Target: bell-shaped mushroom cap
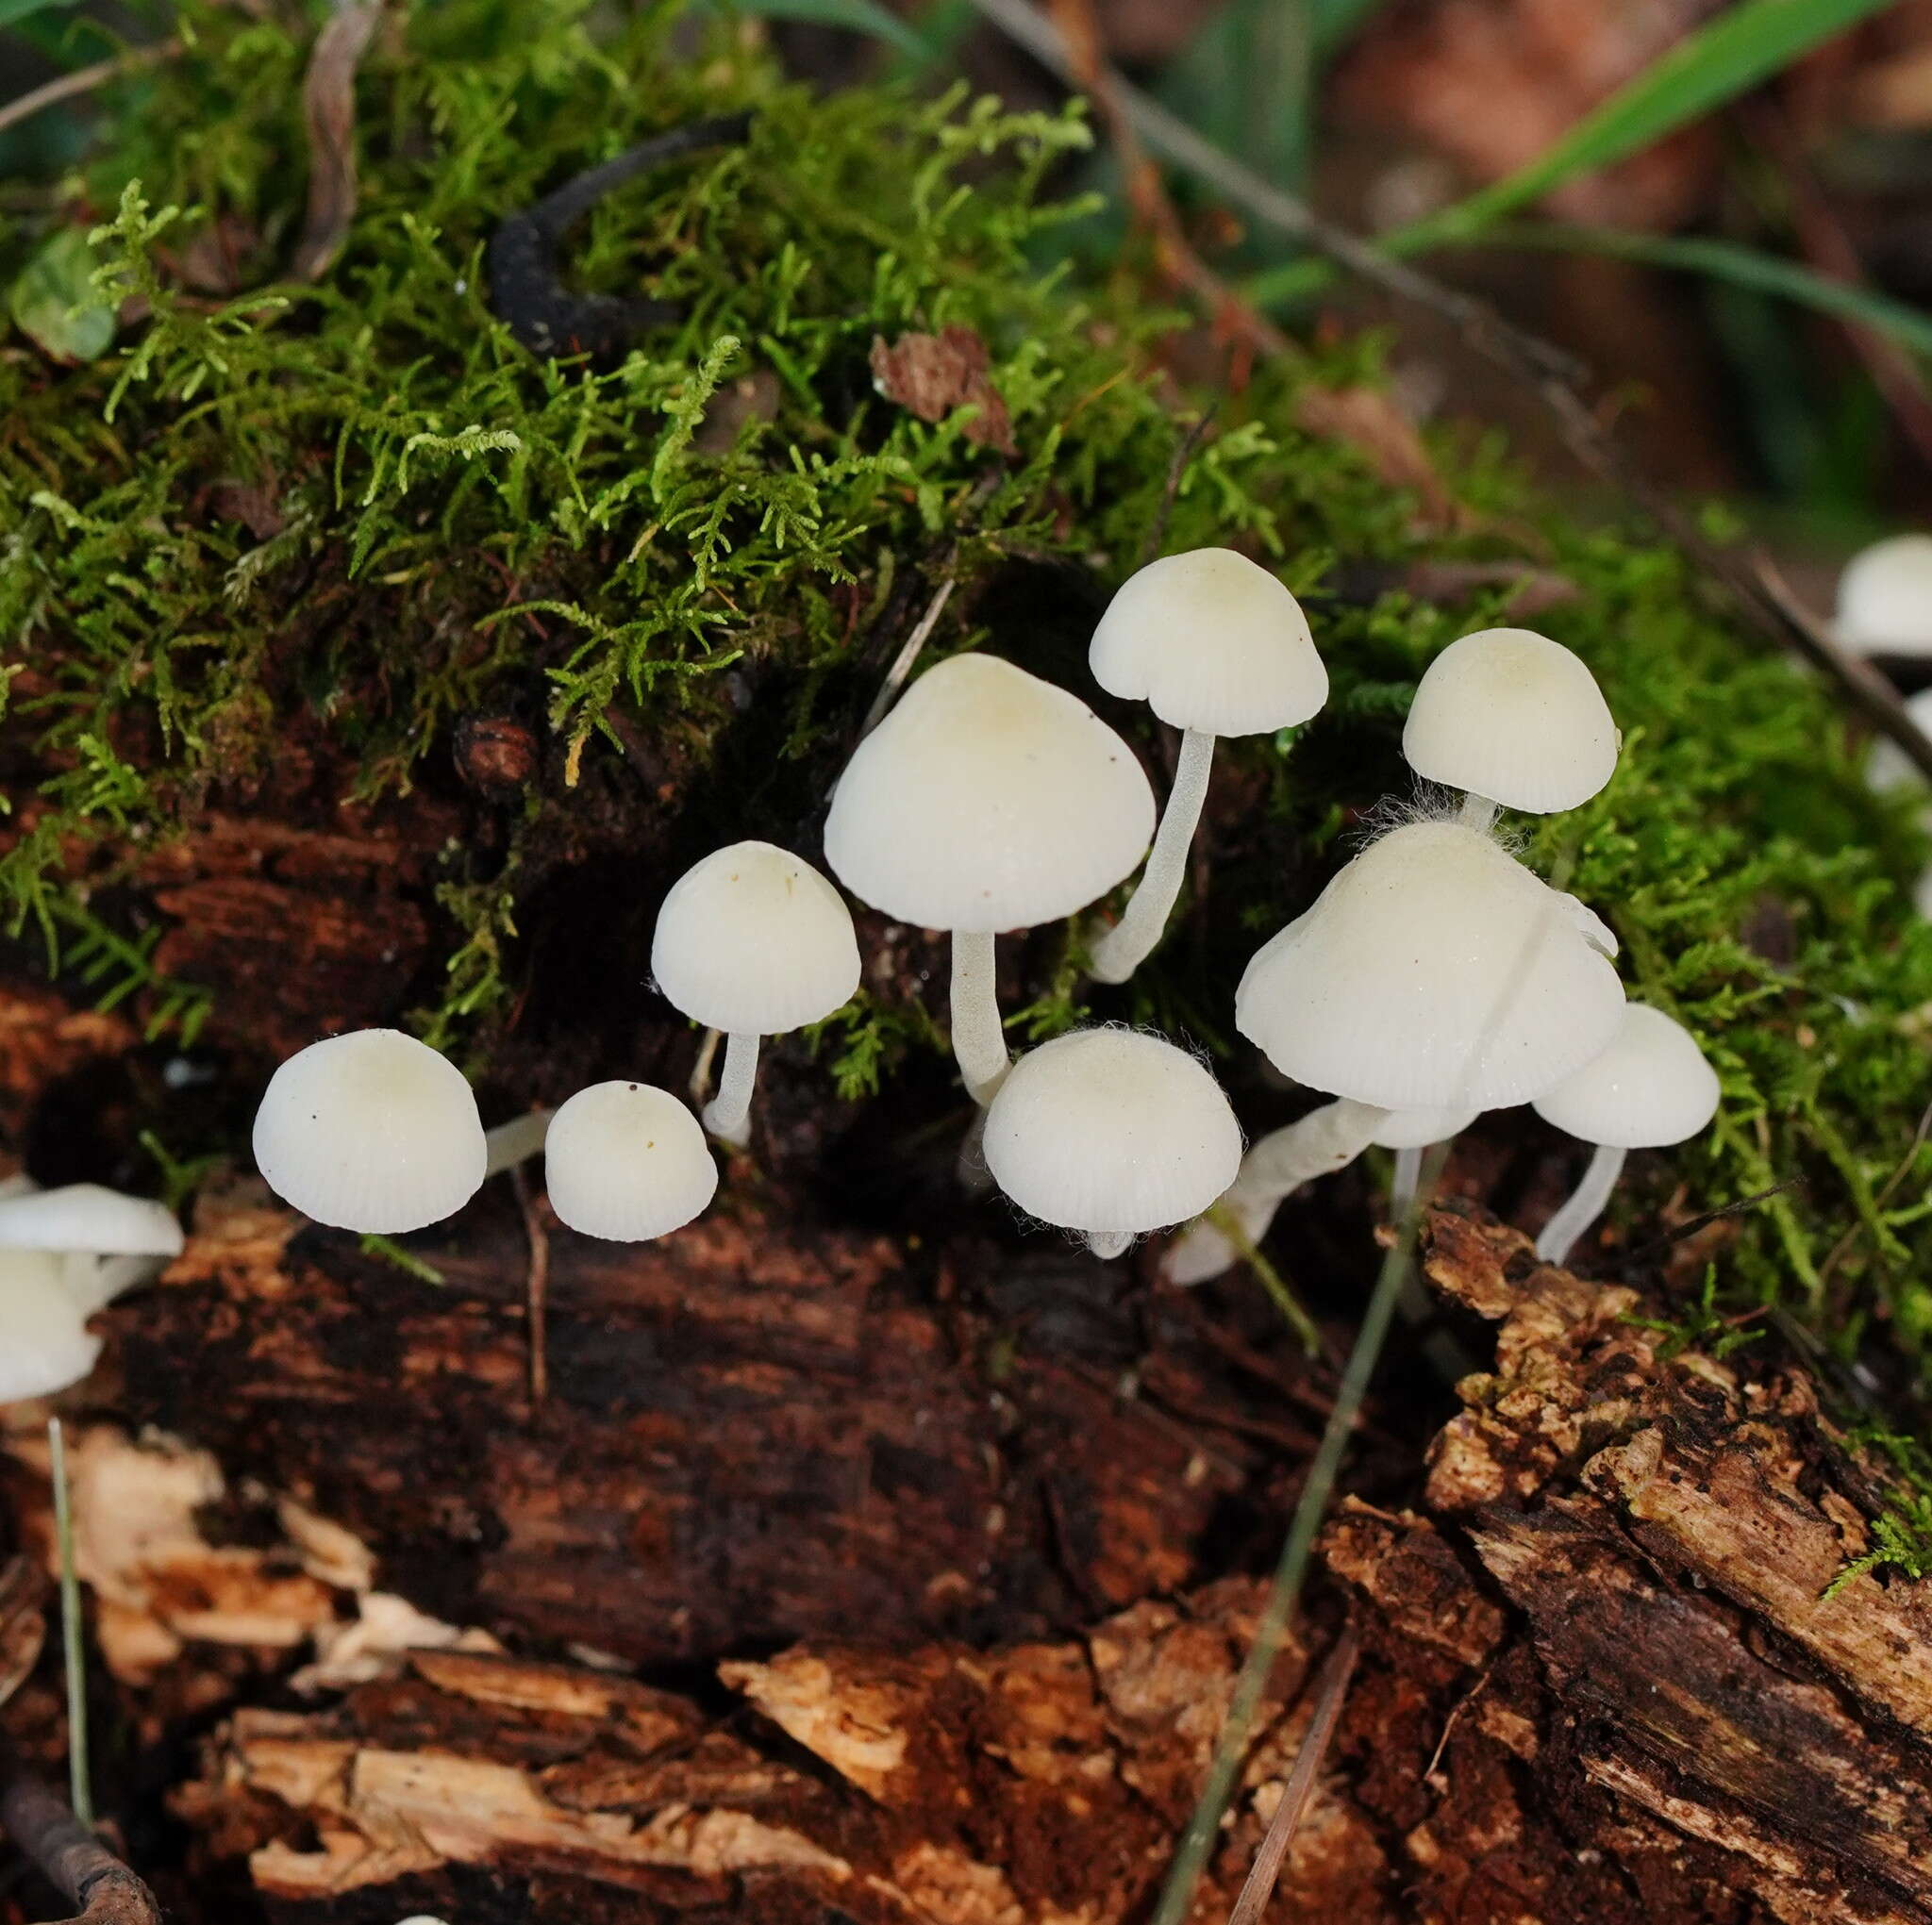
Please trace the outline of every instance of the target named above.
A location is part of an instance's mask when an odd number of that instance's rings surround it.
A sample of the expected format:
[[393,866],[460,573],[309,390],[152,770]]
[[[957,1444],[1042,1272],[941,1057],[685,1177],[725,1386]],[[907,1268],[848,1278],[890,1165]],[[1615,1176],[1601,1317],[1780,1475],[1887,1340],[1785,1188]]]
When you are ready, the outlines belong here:
[[1258,951],[1243,975],[1237,996],[1237,1025],[1282,1072],[1314,1088],[1389,1109],[1503,1107],[1538,1096],[1608,1046],[1623,1008],[1623,989],[1614,969],[1578,918],[1579,904],[1549,888],[1480,832],[1451,822],[1418,822],[1383,836],[1340,871],[1307,912]]
[[1114,595],[1092,638],[1089,661],[1096,682],[1115,697],[1145,701],[1159,719],[1174,726],[1226,737],[1263,733],[1303,722],[1319,711],[1327,698],[1328,677],[1300,604],[1274,574],[1231,549],[1207,548],[1158,558],[1131,576]]
[[1418,687],[1405,728],[1402,750],[1412,768],[1424,779],[1480,796],[1517,810],[1546,814],[1577,806],[1603,789],[1615,770],[1620,736],[1595,679],[1581,659],[1564,646],[1528,629],[1498,628],[1471,633],[1449,645],[1427,668]]
[[585,1235],[616,1241],[646,1241],[684,1226],[707,1208],[717,1189],[718,1172],[700,1124],[686,1106],[667,1091],[646,1084],[620,1080],[597,1084],[575,1094],[554,1113],[545,1144],[546,1185],[552,1208],[566,1225]]
[[48,1252],[8,1250],[0,1254],[0,1403],[53,1394],[87,1377],[98,1356],[102,1342],[86,1330],[86,1311],[64,1283],[62,1257]]
[[1711,1121],[1720,1101],[1720,1082],[1693,1038],[1678,1022],[1656,1008],[1630,1004],[1608,1047],[1533,1103],[1538,1114],[1563,1132],[1593,1145],[1624,1149],[1662,1147],[1677,1144],[1699,1133]]
[[1481,1112],[1468,1108],[1452,1109],[1428,1107],[1391,1110],[1373,1135],[1372,1141],[1377,1147],[1394,1150],[1424,1148],[1461,1135]]
[[677,1009],[694,1021],[726,1032],[775,1035],[822,1020],[849,1001],[859,986],[860,963],[852,917],[841,896],[809,863],[767,842],[749,840],[723,848],[700,861],[675,885],[659,910],[650,965],[658,986]]
[[466,1078],[439,1053],[399,1031],[370,1028],[310,1044],[282,1064],[269,1084],[254,1124],[254,1151],[259,1172],[280,1197],[319,1223],[365,1233],[400,1234],[441,1220],[461,1208],[485,1179],[488,1152],[475,1101]]
[[1857,553],[1840,574],[1834,632],[1842,645],[1862,653],[1915,656],[1932,655],[1932,535],[1909,533],[1885,539]]
[[1148,781],[1126,743],[1074,696],[998,658],[975,654],[948,658],[923,676],[856,751],[835,790],[824,837],[829,867],[854,894],[892,918],[939,931],[993,932],[1048,922],[1075,913],[1125,878],[1144,855],[1155,829],[1156,805]]
[[984,1145],[987,1166],[1001,1188],[1029,1215],[1050,1224],[1084,1232],[1142,1233],[1197,1216],[1220,1196],[1240,1172],[1241,1134],[1226,1098],[1208,1069],[1164,1038],[1118,1028],[1101,1028],[1063,1035],[1020,1057],[987,1112]]
[[185,1248],[178,1220],[158,1202],[129,1196],[93,1184],[78,1184],[44,1190],[29,1189],[0,1197],[0,1248],[119,1255],[174,1257]]

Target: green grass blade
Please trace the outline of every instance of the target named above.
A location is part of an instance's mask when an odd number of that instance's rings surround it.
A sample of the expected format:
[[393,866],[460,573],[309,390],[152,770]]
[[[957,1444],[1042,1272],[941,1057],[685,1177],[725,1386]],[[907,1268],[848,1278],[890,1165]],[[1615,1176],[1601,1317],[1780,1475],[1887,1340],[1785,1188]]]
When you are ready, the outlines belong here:
[[1529,163],[1443,211],[1384,237],[1383,245],[1399,255],[1464,239],[1581,174],[1612,165],[1741,95],[1819,45],[1882,9],[1890,0],[1740,0],[1704,27],[1677,43]]
[[94,1820],[89,1756],[83,1621],[79,1585],[75,1560],[75,1546],[63,1425],[58,1417],[48,1422],[50,1474],[55,1512],[69,1733],[70,1795],[75,1815],[82,1825],[92,1830]]
[[1757,292],[1771,294],[1888,336],[1916,352],[1932,355],[1932,313],[1856,284],[1834,279],[1775,255],[1740,243],[1707,238],[1653,236],[1621,230],[1552,224],[1511,224],[1486,231],[1480,238],[1483,244],[1604,255],[1665,269],[1699,274]]
[[0,0],[0,31],[11,27],[35,14],[57,8],[72,8],[78,0]]
[[743,15],[840,28],[871,36],[887,43],[902,54],[924,60],[931,58],[932,50],[923,37],[876,0],[735,0],[731,9]]

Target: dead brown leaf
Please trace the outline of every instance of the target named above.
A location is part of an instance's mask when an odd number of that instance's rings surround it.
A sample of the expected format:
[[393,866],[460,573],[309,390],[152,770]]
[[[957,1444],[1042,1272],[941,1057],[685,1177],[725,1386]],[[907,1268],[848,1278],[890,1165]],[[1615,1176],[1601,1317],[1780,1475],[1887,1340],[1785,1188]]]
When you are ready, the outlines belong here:
[[1009,410],[990,378],[990,352],[974,329],[954,323],[936,335],[908,331],[891,343],[875,336],[870,358],[874,383],[880,394],[927,422],[939,423],[957,408],[972,407],[976,414],[963,426],[967,440],[1008,455],[1015,452]]
[[290,270],[295,278],[312,282],[320,279],[333,262],[346,237],[357,207],[358,189],[354,139],[356,74],[360,61],[382,18],[381,4],[356,4],[336,10],[317,36],[305,82],[304,104],[310,155],[309,191],[305,225]]

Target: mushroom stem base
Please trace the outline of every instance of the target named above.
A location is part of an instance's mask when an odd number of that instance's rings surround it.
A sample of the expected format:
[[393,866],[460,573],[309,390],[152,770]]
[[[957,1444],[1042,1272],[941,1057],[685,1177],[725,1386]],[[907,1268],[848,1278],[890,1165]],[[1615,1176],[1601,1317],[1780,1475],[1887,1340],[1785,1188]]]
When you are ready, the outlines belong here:
[[[1341,1170],[1367,1149],[1389,1111],[1340,1097],[1295,1122],[1260,1138],[1247,1152],[1236,1180],[1215,1206],[1249,1246],[1263,1238],[1281,1202],[1304,1184]],[[1168,1253],[1162,1269],[1170,1281],[1187,1286],[1206,1281],[1232,1267],[1241,1253],[1234,1236],[1206,1217],[1190,1226]]]
[[951,1021],[954,1049],[968,1092],[982,1108],[990,1104],[1008,1071],[1010,1061],[997,1004],[995,936],[990,931],[955,931],[952,939]]
[[731,1032],[728,1036],[717,1096],[703,1109],[701,1120],[713,1137],[741,1149],[749,1141],[749,1111],[755,1086],[761,1037],[754,1033]]
[[1602,1145],[1597,1148],[1575,1190],[1548,1221],[1537,1241],[1536,1253],[1541,1261],[1559,1266],[1565,1265],[1576,1241],[1603,1212],[1626,1161],[1626,1149]]
[[1179,892],[1194,834],[1207,796],[1216,738],[1211,733],[1190,728],[1184,731],[1174,784],[1140,881],[1119,921],[1091,942],[1090,968],[1094,980],[1111,984],[1125,982],[1160,939]]

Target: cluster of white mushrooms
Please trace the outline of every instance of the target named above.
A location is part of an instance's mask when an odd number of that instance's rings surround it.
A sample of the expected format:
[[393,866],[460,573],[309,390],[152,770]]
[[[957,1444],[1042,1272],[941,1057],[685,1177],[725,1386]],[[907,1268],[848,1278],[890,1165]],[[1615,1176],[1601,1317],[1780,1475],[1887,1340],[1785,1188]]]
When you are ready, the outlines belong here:
[[[1115,1026],[1074,1030],[1011,1060],[996,998],[998,935],[1081,915],[1146,863],[1120,920],[1087,931],[1092,975],[1124,982],[1158,941],[1178,895],[1219,736],[1271,733],[1308,721],[1326,701],[1327,677],[1300,606],[1275,576],[1230,550],[1207,549],[1155,561],[1118,591],[1091,640],[1094,679],[1182,732],[1177,770],[1164,816],[1129,745],[1076,697],[999,658],[972,653],[942,661],[918,680],[854,753],[834,792],[824,837],[827,866],[851,894],[891,919],[950,936],[952,1037],[989,1174],[1023,1212],[1115,1256],[1143,1233],[1191,1223],[1165,1257],[1171,1278],[1195,1283],[1227,1268],[1291,1191],[1380,1143],[1397,1151],[1397,1198],[1413,1189],[1419,1153],[1491,1108],[1524,1103],[1596,1149],[1586,1181],[1543,1234],[1543,1254],[1557,1261],[1601,1211],[1627,1149],[1683,1141],[1715,1113],[1718,1081],[1686,1031],[1659,1011],[1625,1004],[1609,929],[1581,903],[1546,886],[1493,837],[1497,813],[1577,807],[1611,778],[1620,738],[1594,679],[1574,654],[1526,629],[1489,629],[1454,642],[1423,677],[1403,742],[1417,775],[1461,797],[1373,840],[1248,966],[1236,998],[1237,1027],[1286,1075],[1332,1100],[1246,1151],[1228,1099],[1197,1057],[1165,1038]],[[561,1222],[592,1236],[643,1241],[691,1222],[712,1200],[720,1176],[705,1133],[734,1146],[747,1141],[759,1039],[827,1018],[857,992],[861,965],[850,910],[834,885],[797,855],[746,841],[706,856],[670,890],[654,937],[651,971],[675,1008],[727,1038],[720,1089],[699,1118],[672,1092],[630,1080],[596,1084],[556,1110],[486,1135],[467,1081],[438,1054],[395,1030],[362,1031],[319,1042],[284,1063],[268,1087],[255,1127],[258,1165],[279,1195],[321,1223],[387,1235],[421,1228],[458,1210],[488,1175],[543,1146],[550,1202]]]

